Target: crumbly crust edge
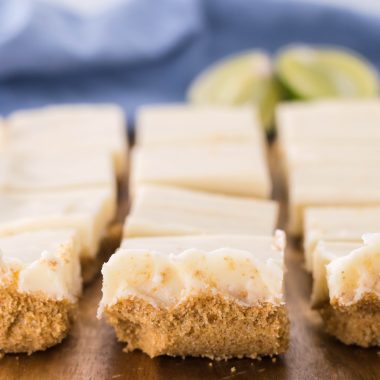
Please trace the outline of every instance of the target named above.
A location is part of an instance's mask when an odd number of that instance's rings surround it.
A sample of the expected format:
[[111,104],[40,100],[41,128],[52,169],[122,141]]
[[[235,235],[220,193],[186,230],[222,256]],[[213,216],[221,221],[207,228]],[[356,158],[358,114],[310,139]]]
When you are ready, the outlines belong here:
[[119,340],[127,343],[127,352],[138,348],[152,357],[161,355],[180,356],[200,356],[218,360],[236,357],[248,357],[253,358],[277,355],[286,351],[289,339],[289,322],[285,305],[266,302],[258,303],[252,306],[244,306],[226,298],[219,294],[204,293],[188,297],[180,303],[169,308],[157,307],[142,299],[132,296],[121,299],[114,305],[105,307],[103,312],[108,323],[113,326]]
[[350,305],[341,305],[338,300],[332,300],[320,306],[319,311],[324,323],[327,332],[335,337],[342,342],[348,345],[357,345],[363,347],[380,346],[380,300],[374,293],[367,293],[362,296],[360,300]]
[[77,308],[77,304],[66,299],[60,300],[52,299],[41,293],[27,293],[19,292],[14,284],[0,287],[0,297],[1,301],[0,316],[0,352],[5,353],[26,353],[30,354],[36,351],[44,350],[61,342],[67,335],[70,329],[76,313]]

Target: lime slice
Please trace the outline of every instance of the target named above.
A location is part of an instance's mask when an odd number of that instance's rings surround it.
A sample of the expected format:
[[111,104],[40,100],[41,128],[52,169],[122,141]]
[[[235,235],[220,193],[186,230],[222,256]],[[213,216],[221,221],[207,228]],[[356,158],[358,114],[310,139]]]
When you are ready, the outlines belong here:
[[197,76],[190,86],[188,93],[188,98],[191,103],[203,105],[211,104],[216,105],[244,105],[251,104],[257,106],[261,115],[264,126],[269,132],[273,124],[273,116],[275,106],[281,97],[281,93],[279,84],[274,77],[270,58],[264,53],[260,51],[251,51],[229,57],[213,65]]
[[373,97],[378,95],[379,89],[379,85],[377,72],[368,61],[354,53],[344,50],[336,48],[313,48],[301,45],[285,48],[277,55],[275,65],[279,77],[284,87],[288,90],[290,94],[299,99],[313,99],[333,97]]

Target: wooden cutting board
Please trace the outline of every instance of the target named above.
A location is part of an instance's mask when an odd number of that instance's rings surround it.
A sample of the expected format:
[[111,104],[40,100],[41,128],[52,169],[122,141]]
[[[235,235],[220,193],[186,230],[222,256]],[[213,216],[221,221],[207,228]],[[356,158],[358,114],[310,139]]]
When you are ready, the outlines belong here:
[[[96,318],[96,312],[101,293],[101,280],[100,276],[85,288],[80,304],[79,314],[70,335],[63,343],[44,352],[39,352],[32,355],[8,355],[0,360],[0,380],[97,379],[126,379],[130,380],[177,379],[277,379],[342,379],[347,380],[380,379],[380,349],[363,349],[356,347],[347,347],[324,333],[318,314],[310,308],[309,302],[311,278],[303,269],[303,258],[299,242],[289,238],[286,256],[287,271],[286,276],[286,293],[291,322],[291,340],[288,352],[275,359],[266,358],[260,361],[247,359],[213,362],[207,359],[189,358],[185,359],[162,357],[152,359],[140,352],[123,353],[123,344],[117,342],[112,329]],[[270,154],[270,159],[275,188],[275,198],[281,202],[281,224],[283,227],[286,214],[286,203],[283,187],[283,181],[280,174],[276,151],[272,148]],[[122,194],[120,216],[121,221],[127,207],[127,197]]]

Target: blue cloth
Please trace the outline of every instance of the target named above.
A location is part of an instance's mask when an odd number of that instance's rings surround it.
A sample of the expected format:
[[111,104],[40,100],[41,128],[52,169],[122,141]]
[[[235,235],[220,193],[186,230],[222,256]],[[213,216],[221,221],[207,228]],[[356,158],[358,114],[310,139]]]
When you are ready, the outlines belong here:
[[380,19],[331,7],[283,1],[255,0],[130,0],[115,5],[102,14],[83,16],[69,10],[38,1],[20,0],[1,0],[0,5],[0,114],[6,114],[15,109],[35,107],[51,103],[104,102],[115,102],[123,106],[131,117],[140,104],[184,100],[186,89],[192,78],[204,67],[227,54],[251,48],[263,48],[272,53],[285,44],[299,42],[345,46],[358,51],[380,68]]

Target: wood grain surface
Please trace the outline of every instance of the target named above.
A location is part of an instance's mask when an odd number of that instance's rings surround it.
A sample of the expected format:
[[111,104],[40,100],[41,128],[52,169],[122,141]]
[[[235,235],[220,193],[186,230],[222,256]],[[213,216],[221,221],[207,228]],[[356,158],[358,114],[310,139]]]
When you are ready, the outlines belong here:
[[[101,295],[101,279],[99,275],[92,284],[86,287],[80,303],[79,315],[68,338],[61,344],[44,352],[36,353],[30,356],[24,355],[7,355],[0,362],[0,380],[99,379],[121,379],[135,380],[176,379],[180,380],[201,379],[343,379],[347,380],[380,379],[380,349],[363,349],[356,347],[347,347],[324,333],[317,313],[310,308],[309,300],[311,281],[310,276],[302,269],[303,257],[297,241],[289,239],[286,255],[287,272],[286,277],[286,295],[291,321],[291,342],[288,352],[275,359],[265,358],[260,361],[247,359],[213,362],[207,359],[191,358],[186,359],[162,357],[151,359],[141,352],[123,353],[123,344],[118,343],[111,328],[102,321],[97,320],[96,315],[97,306]],[[285,199],[275,149],[271,148],[270,158],[275,184],[275,197],[281,201],[282,207],[281,225],[285,219]],[[125,213],[127,203],[124,195],[120,217]]]

